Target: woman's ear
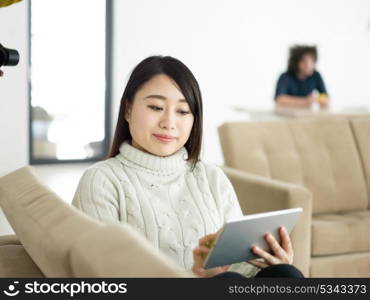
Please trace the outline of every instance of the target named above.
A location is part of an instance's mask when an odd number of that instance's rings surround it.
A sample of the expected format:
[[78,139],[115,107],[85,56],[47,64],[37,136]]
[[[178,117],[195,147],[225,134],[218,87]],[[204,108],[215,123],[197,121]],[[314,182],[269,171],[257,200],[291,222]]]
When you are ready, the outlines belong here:
[[130,113],[130,111],[125,111],[125,117],[124,115],[125,120],[129,123]]
[[131,107],[128,102],[129,101],[125,101],[125,113],[124,117],[127,122],[129,123],[131,112]]

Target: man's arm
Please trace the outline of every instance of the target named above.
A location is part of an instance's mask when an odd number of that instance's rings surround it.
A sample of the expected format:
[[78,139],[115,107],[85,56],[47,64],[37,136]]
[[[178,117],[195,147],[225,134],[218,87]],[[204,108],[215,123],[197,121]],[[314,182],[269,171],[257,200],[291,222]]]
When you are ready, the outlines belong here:
[[317,89],[321,95],[319,101],[321,109],[322,108],[327,108],[328,106],[330,101],[327,90],[321,75],[318,71],[317,73]]
[[284,74],[280,75],[276,87],[274,100],[278,106],[288,107],[295,108],[308,108],[312,105],[311,104],[314,99],[313,98],[311,94],[307,97],[301,97],[289,95],[289,87],[291,83],[291,81],[288,75],[284,73]]
[[327,92],[325,84],[321,75],[318,71],[316,74],[317,74],[317,91],[318,89],[319,93],[322,93],[328,95],[328,92]]
[[279,94],[281,95],[277,96],[276,101],[277,105],[286,107],[299,108],[310,108],[313,101],[314,101],[314,98],[311,94],[307,97],[300,97],[283,94]]

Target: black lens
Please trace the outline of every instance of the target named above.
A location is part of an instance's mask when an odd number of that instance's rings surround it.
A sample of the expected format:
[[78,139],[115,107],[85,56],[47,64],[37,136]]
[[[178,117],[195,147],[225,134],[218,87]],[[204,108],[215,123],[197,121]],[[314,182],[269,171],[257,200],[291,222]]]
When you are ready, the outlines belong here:
[[0,67],[3,66],[14,66],[18,64],[19,60],[19,54],[17,50],[13,49],[6,48],[4,47],[0,44]]

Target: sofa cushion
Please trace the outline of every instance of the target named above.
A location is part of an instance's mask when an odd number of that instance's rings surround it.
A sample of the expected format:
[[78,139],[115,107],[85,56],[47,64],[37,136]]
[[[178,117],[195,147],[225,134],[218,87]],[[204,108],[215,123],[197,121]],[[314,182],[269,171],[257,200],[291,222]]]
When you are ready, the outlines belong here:
[[221,126],[219,130],[226,165],[245,171],[275,179],[303,185],[313,193],[313,213],[325,213],[347,211],[364,209],[368,207],[368,199],[365,180],[359,155],[348,119],[332,118],[329,119],[313,119],[261,122],[241,122],[227,123]]
[[[153,262],[142,269],[140,264],[136,265],[135,276],[141,277],[158,276],[167,276],[180,277],[189,275],[170,263],[168,258],[153,247],[153,251],[147,251],[150,247],[149,242],[141,238],[139,234],[123,226],[116,230],[117,235],[108,234],[109,230],[106,225],[95,220],[81,212],[61,199],[38,179],[33,167],[24,167],[0,178],[0,204],[8,220],[22,244],[32,259],[46,277],[75,277],[77,273],[89,277],[88,268],[90,264],[90,270],[101,270],[93,264],[104,265],[106,258],[108,262],[114,260],[117,269],[103,269],[103,274],[97,271],[92,274],[96,277],[114,275],[120,277],[130,277],[133,268],[125,268],[133,262],[144,261]],[[97,259],[82,262],[76,259],[76,255],[84,256],[81,249],[87,253],[91,251],[98,254]],[[108,256],[106,250],[112,247],[120,248],[111,250],[110,255],[113,253],[118,256]],[[125,256],[126,246],[124,241],[129,241],[129,255]],[[117,244],[117,240],[122,242]],[[139,257],[135,257],[136,252]],[[101,231],[107,236],[102,235]]]
[[370,278],[370,252],[362,252],[360,253],[352,253],[340,255],[314,257],[311,259],[310,272],[310,277],[331,277],[329,278],[338,277],[347,278],[351,277],[354,278],[365,277]]
[[321,214],[312,217],[312,256],[325,255],[340,254],[353,252],[370,251],[370,210],[365,210],[361,211],[332,214]]
[[7,235],[3,236],[0,236],[0,278],[31,277],[44,277],[41,271],[33,261],[19,241],[15,235]]

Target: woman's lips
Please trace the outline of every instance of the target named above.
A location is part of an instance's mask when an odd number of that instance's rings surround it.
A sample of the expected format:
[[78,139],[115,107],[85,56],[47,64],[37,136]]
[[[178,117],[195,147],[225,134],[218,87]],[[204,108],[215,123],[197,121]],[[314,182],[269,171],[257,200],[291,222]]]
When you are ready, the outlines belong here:
[[167,142],[165,143],[172,142],[175,138],[170,136],[162,135],[153,134],[156,138],[162,142]]

